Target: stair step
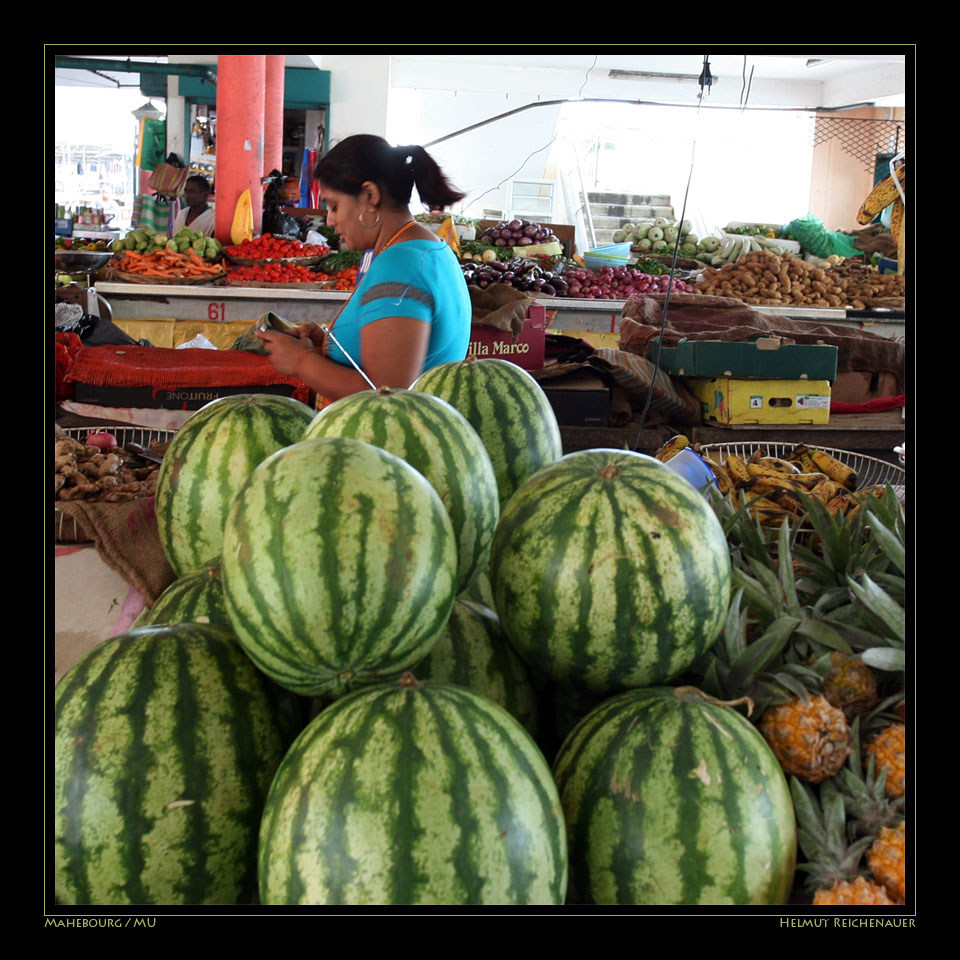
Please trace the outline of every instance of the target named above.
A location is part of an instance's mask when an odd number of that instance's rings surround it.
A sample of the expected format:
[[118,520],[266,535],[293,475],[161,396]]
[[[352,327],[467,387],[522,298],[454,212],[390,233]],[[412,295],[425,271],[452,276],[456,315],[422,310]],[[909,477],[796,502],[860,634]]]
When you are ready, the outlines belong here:
[[642,195],[599,192],[600,193],[588,192],[588,199],[591,203],[595,203],[622,206],[657,206],[668,207],[671,203],[671,197],[663,195]]

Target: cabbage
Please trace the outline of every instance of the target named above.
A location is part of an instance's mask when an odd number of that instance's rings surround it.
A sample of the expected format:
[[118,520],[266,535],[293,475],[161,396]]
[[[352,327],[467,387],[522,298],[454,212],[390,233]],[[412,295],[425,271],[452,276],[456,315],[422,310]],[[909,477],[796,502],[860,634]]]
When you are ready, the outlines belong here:
[[669,225],[670,221],[662,217],[657,217],[653,222],[653,226],[661,229]]
[[667,226],[663,231],[663,238],[669,243],[675,243],[679,237],[679,230],[674,226]]
[[640,239],[637,245],[642,251],[650,251],[652,247],[652,241],[648,238],[644,238]]
[[667,249],[667,244],[664,240],[660,239],[653,242],[651,249],[651,253],[658,254],[662,253]]
[[641,240],[647,237],[652,225],[648,223],[640,223],[635,226],[634,231],[634,237],[639,240]]
[[692,232],[692,225],[691,221],[687,220],[683,220],[680,226],[680,236],[685,237]]
[[657,225],[653,225],[648,231],[646,235],[648,239],[655,243],[664,239],[664,231]]
[[626,241],[628,237],[628,233],[625,229],[621,229],[614,232],[612,238],[614,243],[620,243]]
[[680,248],[681,255],[687,258],[693,258],[698,251],[697,244],[695,243],[684,242]]

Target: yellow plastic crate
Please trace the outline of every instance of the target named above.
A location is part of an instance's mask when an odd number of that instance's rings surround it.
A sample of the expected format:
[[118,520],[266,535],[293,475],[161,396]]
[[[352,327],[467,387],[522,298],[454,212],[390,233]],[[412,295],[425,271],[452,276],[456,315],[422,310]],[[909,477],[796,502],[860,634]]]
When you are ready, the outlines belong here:
[[831,386],[828,380],[780,380],[720,378],[686,378],[684,382],[701,403],[703,421],[732,426],[758,424],[792,425],[797,424],[823,425],[829,422]]

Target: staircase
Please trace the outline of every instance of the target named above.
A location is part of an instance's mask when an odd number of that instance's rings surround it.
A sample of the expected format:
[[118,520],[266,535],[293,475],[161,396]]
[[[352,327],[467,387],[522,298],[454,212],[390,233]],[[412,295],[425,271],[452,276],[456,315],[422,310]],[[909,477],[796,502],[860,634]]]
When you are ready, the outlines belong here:
[[596,193],[590,192],[588,196],[597,245],[613,243],[612,234],[626,223],[644,219],[654,219],[661,216],[673,222],[675,215],[669,196],[634,195],[611,193]]

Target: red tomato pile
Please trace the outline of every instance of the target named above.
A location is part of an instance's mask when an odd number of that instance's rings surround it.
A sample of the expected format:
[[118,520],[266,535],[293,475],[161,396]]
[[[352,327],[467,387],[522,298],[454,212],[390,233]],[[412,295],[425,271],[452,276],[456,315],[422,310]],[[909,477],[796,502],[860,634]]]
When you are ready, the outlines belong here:
[[329,248],[325,245],[306,244],[297,241],[274,237],[268,233],[252,240],[245,240],[238,244],[227,246],[224,251],[231,257],[243,257],[257,259],[273,259],[326,256],[329,252]]
[[235,281],[250,281],[264,283],[286,283],[315,282],[320,279],[316,273],[303,266],[292,264],[273,263],[264,265],[235,267],[229,270],[226,278],[228,283]]

